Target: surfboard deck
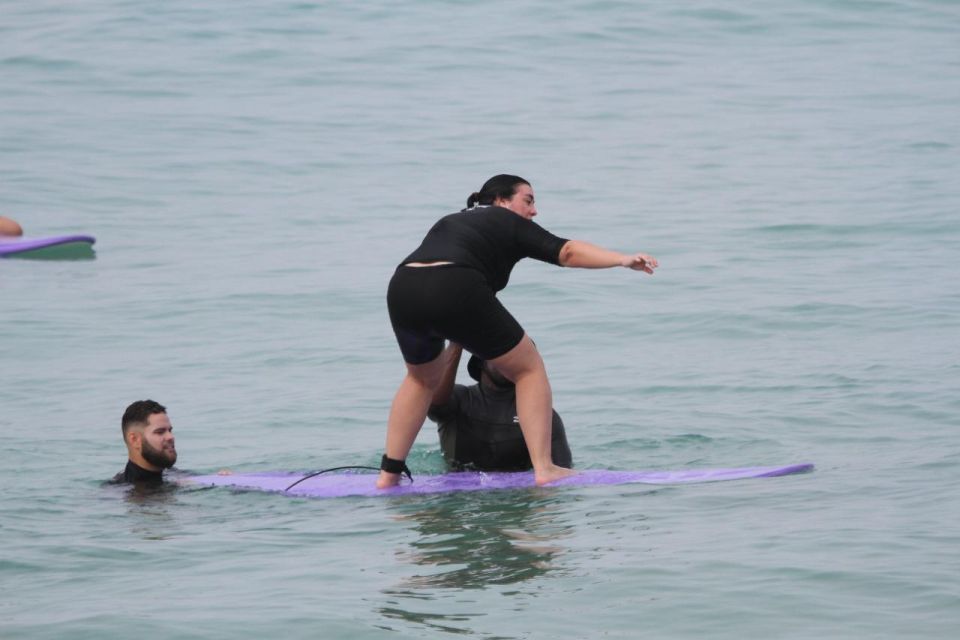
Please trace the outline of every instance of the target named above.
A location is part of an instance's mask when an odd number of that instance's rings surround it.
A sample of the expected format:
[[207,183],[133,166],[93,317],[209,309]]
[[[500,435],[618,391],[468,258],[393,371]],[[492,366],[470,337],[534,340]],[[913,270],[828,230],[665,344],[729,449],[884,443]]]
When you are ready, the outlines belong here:
[[[331,473],[314,476],[287,490],[289,486],[304,477],[308,473],[270,472],[194,476],[184,479],[186,484],[278,493],[295,497],[331,498],[352,496],[383,497],[468,491],[480,491],[535,488],[533,472],[454,472],[437,475],[415,475],[413,483],[404,478],[399,486],[382,490],[375,488],[376,473]],[[636,483],[658,485],[684,484],[782,476],[813,471],[815,465],[808,463],[779,466],[651,471],[583,470],[572,476],[548,485],[554,487],[632,484]]]
[[81,259],[94,257],[93,245],[96,241],[93,236],[75,234],[43,237],[8,237],[0,236],[0,257],[14,257],[44,259]]

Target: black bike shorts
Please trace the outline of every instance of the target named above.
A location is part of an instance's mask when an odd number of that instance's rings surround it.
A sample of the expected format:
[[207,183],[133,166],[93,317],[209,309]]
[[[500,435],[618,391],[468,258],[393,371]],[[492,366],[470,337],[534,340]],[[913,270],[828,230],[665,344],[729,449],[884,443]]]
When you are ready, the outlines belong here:
[[466,350],[485,360],[489,360],[503,355],[519,344],[524,334],[523,328],[498,300],[483,275],[475,269],[452,264],[426,267],[398,267],[390,282],[387,295],[387,303],[392,326],[405,361],[410,364],[423,364],[433,360],[443,351],[445,339],[458,343]]

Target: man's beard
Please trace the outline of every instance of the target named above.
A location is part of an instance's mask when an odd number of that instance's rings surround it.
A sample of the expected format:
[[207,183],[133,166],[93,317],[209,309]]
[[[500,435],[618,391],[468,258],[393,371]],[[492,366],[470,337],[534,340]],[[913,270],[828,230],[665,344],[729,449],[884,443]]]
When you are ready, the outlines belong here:
[[174,447],[170,450],[153,448],[145,439],[142,441],[141,454],[146,461],[155,466],[165,469],[172,467],[175,463],[178,456]]

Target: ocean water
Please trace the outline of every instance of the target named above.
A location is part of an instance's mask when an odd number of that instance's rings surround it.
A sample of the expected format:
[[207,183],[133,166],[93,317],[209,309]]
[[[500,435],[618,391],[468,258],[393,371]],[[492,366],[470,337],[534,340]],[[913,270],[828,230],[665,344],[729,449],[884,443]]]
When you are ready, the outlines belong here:
[[[636,3],[619,1],[199,2],[53,1],[0,2],[0,210],[35,236],[82,232],[98,237],[94,261],[0,260],[0,635],[4,638],[745,638],[947,638],[960,631],[960,292],[960,5],[950,0]],[[384,298],[388,276],[436,218],[455,210],[488,176],[519,173],[535,185],[542,225],[559,235],[659,257],[658,274],[563,270],[530,261],[519,264],[502,298],[540,345],[579,468],[666,469],[814,462],[817,471],[794,477],[674,487],[592,487],[387,499],[310,500],[184,487],[146,498],[100,484],[125,464],[118,419],[129,401],[150,397],[168,406],[184,471],[312,469],[379,460],[388,405],[404,370],[387,321]],[[443,464],[433,426],[426,424],[410,457],[415,473],[439,473]]]

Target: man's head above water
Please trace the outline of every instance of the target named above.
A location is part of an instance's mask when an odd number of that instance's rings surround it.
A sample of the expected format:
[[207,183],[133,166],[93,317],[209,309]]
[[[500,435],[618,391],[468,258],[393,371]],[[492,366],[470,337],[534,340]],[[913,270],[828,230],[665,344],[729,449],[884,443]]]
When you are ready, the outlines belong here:
[[158,472],[171,467],[175,464],[177,457],[172,427],[164,406],[152,400],[141,400],[133,403],[127,407],[122,418],[122,433],[128,452],[129,460],[144,469]]

